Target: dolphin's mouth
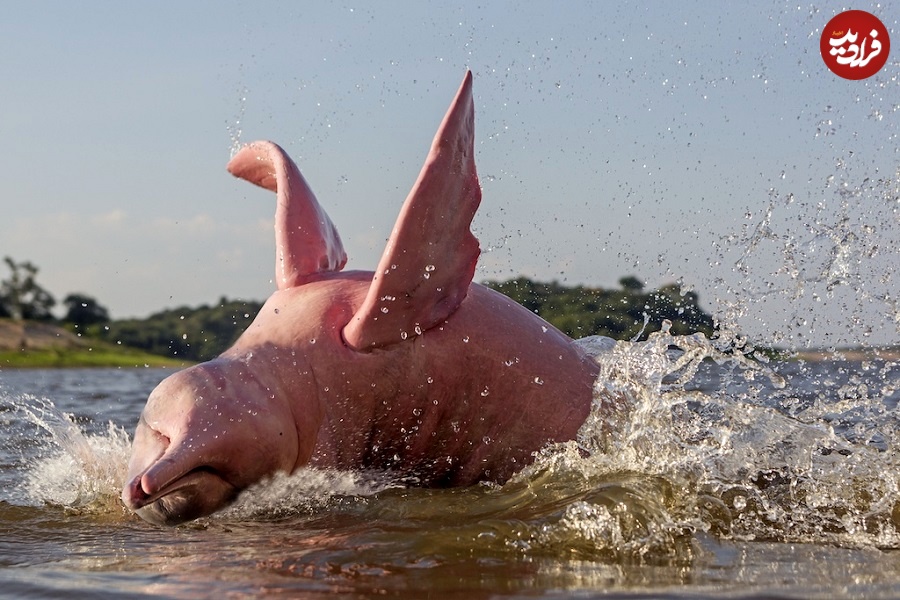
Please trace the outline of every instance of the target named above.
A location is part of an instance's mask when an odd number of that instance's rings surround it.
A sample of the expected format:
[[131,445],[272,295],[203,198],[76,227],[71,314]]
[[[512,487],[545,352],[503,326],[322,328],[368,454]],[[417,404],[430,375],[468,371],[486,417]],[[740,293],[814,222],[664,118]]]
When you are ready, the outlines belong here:
[[147,494],[142,485],[143,474],[136,477],[129,482],[123,491],[122,498],[126,506],[146,521],[157,525],[174,526],[208,515],[228,505],[237,497],[239,490],[234,486],[226,481],[212,469],[208,467],[201,467],[191,471],[152,494]]

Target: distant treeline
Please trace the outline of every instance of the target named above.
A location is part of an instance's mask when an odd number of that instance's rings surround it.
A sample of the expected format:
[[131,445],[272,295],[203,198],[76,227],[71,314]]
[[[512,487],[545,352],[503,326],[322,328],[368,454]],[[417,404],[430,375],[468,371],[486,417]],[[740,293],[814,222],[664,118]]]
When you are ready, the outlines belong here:
[[[261,309],[262,303],[221,298],[216,306],[181,307],[160,312],[143,319],[110,320],[107,309],[92,297],[79,293],[70,294],[62,301],[66,309],[64,318],[56,319],[50,310],[56,305],[56,299],[35,280],[39,269],[30,262],[18,262],[6,256],[3,261],[10,272],[8,277],[0,280],[0,318],[57,322],[86,336],[140,349],[150,353],[194,361],[207,360],[216,356],[232,345]],[[620,290],[537,282],[521,277],[501,282],[489,281],[486,285],[506,295],[542,317],[574,339],[597,334],[619,339],[630,339],[659,330],[664,320],[670,320],[672,334],[683,335],[700,331],[711,337],[714,327],[713,319],[699,307],[697,295],[692,292],[682,293],[677,285],[668,285],[646,293],[637,277],[628,276],[619,280]]]
[[567,287],[556,282],[548,283],[535,282],[523,277],[502,282],[489,281],[484,284],[499,291],[537,314],[571,337],[578,338],[593,335],[602,335],[621,340],[628,340],[660,330],[663,320],[672,321],[671,332],[679,336],[702,331],[709,338],[714,332],[713,318],[700,308],[698,295],[693,292],[682,293],[677,285],[669,285],[644,293],[642,283],[636,277],[625,277],[619,280],[620,289],[606,289],[582,286]]
[[222,297],[215,306],[203,305],[193,308],[184,306],[155,313],[144,319],[117,320],[101,324],[93,324],[82,328],[83,335],[141,349],[154,354],[184,358],[193,361],[209,360],[231,346],[252,321],[263,305],[259,302],[232,300]]
[[[543,283],[521,277],[503,282],[486,282],[487,286],[499,291],[533,311],[572,337],[577,338],[589,335],[603,335],[618,339],[632,339],[643,329],[643,336],[659,329],[663,320],[672,321],[671,331],[676,334],[687,334],[699,331],[711,336],[714,326],[712,318],[699,307],[697,294],[691,292],[682,294],[677,286],[670,285],[645,293],[637,278],[627,277],[620,280],[621,289],[612,290],[582,286],[568,287],[555,282]],[[198,361],[213,358],[229,347],[254,319],[263,304],[222,298],[215,306],[181,307],[154,314],[145,319],[122,320],[80,326],[82,334],[142,349],[152,353]]]

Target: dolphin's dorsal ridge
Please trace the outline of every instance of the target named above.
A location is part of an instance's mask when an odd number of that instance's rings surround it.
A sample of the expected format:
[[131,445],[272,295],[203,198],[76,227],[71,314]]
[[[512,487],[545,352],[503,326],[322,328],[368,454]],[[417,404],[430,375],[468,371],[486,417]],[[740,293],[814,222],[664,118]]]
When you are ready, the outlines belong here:
[[481,197],[474,159],[474,105],[472,95],[472,74],[468,71],[437,132],[420,174],[402,208],[375,273],[372,284],[362,305],[343,330],[344,341],[355,350],[368,350],[401,342],[443,322],[456,311],[468,292],[480,251],[478,241],[469,229]]
[[277,193],[277,202],[275,220],[276,262],[276,283],[279,289],[295,287],[324,272],[340,271],[348,260],[337,230],[325,211],[320,205],[296,165],[282,148],[272,142],[262,141],[246,145],[228,162],[227,169],[233,175]]

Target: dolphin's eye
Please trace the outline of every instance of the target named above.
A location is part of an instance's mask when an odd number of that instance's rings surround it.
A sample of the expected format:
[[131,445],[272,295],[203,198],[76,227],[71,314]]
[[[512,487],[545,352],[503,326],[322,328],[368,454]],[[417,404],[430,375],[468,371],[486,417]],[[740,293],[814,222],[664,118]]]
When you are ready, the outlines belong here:
[[170,444],[170,437],[161,432],[160,430],[150,424],[145,417],[143,413],[140,417],[137,429],[137,432],[144,432],[151,433],[158,439],[163,442],[166,447]]

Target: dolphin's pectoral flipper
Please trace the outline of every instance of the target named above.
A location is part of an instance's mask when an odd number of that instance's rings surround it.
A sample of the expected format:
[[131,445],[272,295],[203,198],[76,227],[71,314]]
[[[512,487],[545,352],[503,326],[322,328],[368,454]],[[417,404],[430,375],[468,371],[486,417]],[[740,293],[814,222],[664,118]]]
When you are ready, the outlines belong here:
[[279,289],[291,288],[302,284],[315,274],[325,272],[340,271],[346,263],[347,257],[335,226],[317,200],[295,164],[281,147],[271,142],[261,141],[244,146],[228,163],[227,170],[235,176],[277,193],[277,202],[275,222],[276,250],[276,282]]
[[344,341],[354,349],[365,350],[390,345],[412,337],[442,322],[452,315],[466,296],[480,252],[478,242],[469,227],[482,197],[474,161],[474,110],[471,72],[467,72],[460,88],[441,124],[419,176],[404,204],[376,270],[372,284],[362,305],[343,330]]

